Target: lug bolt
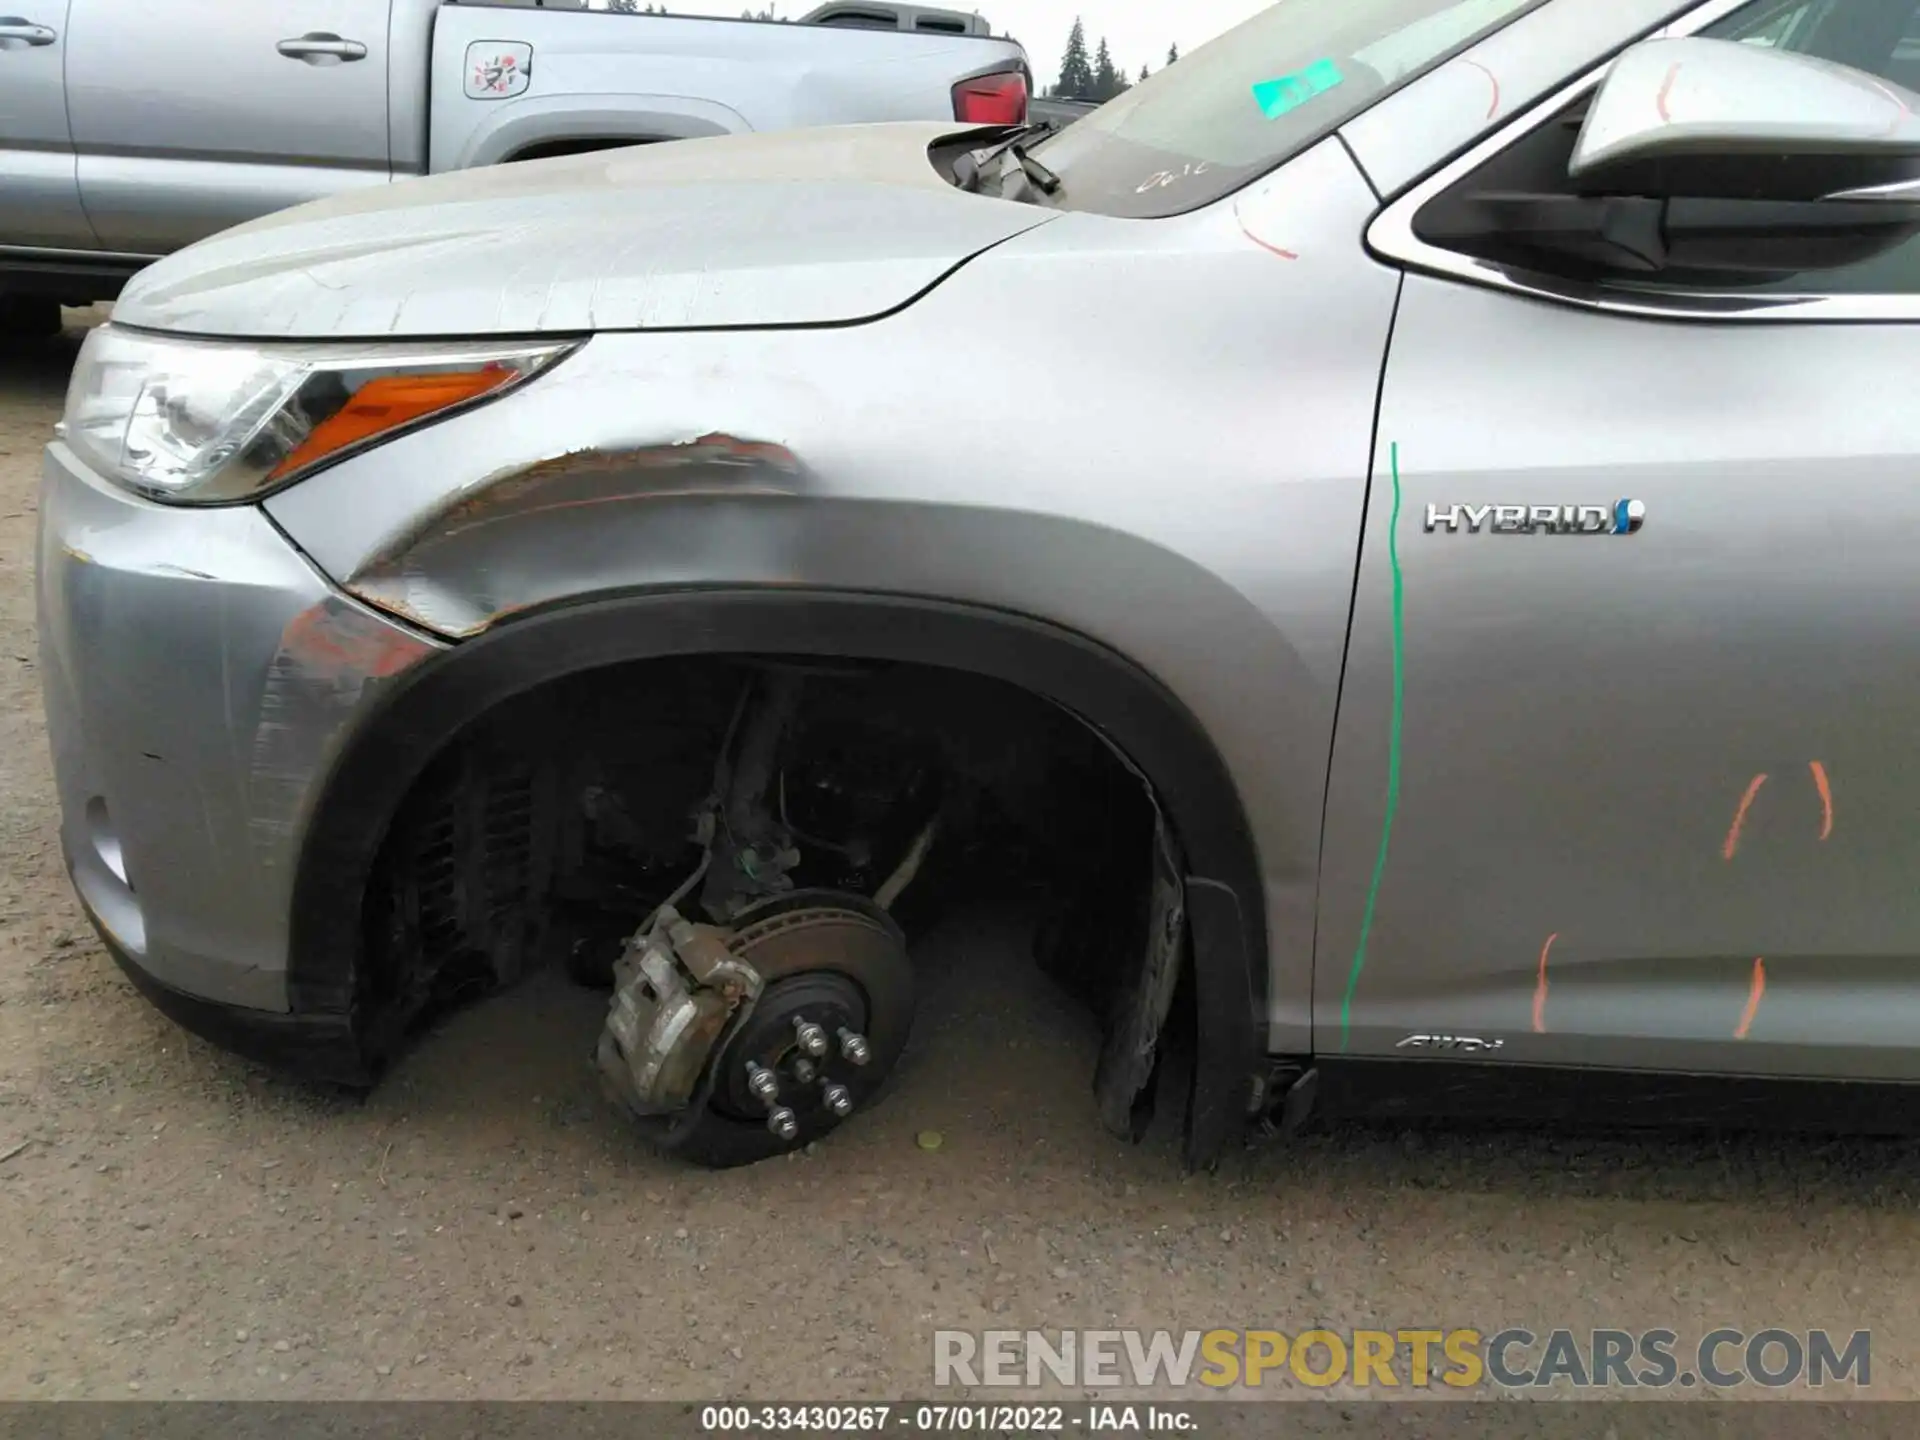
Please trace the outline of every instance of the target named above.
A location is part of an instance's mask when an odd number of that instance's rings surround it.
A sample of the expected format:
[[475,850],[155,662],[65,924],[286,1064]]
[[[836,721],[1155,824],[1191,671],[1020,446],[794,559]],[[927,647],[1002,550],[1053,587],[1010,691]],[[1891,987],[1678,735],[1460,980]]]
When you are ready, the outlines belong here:
[[795,1016],[793,1023],[798,1044],[806,1054],[816,1057],[824,1055],[828,1047],[826,1032],[819,1025],[800,1016]]
[[841,1054],[854,1065],[863,1066],[869,1062],[871,1055],[869,1043],[865,1037],[846,1028],[842,1027],[837,1031]]
[[772,1106],[778,1097],[779,1091],[778,1078],[771,1069],[751,1061],[747,1065],[747,1087],[750,1094],[764,1105]]
[[792,1142],[799,1134],[799,1124],[796,1115],[789,1107],[781,1106],[771,1110],[767,1120],[767,1126],[771,1133],[784,1142]]
[[804,1056],[798,1056],[793,1059],[791,1067],[794,1078],[801,1084],[811,1083],[815,1079],[817,1072],[816,1067],[813,1061]]
[[828,1108],[838,1117],[844,1118],[853,1110],[854,1104],[851,1094],[844,1085],[837,1083],[827,1084],[823,1092],[823,1097]]

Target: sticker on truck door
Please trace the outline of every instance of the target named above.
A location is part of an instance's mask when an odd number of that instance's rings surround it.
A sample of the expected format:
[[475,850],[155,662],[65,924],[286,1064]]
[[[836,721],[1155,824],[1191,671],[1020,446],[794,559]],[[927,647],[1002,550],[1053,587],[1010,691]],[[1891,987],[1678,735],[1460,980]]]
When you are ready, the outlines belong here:
[[522,93],[528,87],[533,48],[527,43],[479,40],[470,43],[467,49],[465,96],[474,99],[491,99],[508,98]]

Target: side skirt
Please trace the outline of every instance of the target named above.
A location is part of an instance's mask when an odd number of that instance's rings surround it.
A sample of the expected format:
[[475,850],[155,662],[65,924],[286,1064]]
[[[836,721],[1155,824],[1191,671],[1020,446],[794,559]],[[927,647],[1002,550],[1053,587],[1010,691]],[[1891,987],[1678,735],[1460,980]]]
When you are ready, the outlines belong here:
[[1314,1119],[1381,1121],[1417,1119],[1563,1123],[1572,1126],[1747,1129],[1866,1135],[1920,1134],[1920,1083],[1734,1076],[1427,1060],[1340,1058],[1315,1061]]

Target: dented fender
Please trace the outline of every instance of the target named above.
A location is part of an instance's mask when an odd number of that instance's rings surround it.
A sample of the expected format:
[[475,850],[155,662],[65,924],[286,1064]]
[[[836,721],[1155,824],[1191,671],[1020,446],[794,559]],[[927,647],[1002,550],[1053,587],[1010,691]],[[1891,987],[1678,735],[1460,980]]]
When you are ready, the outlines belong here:
[[467,639],[515,613],[627,582],[622,563],[633,558],[621,531],[645,518],[632,512],[644,502],[674,498],[719,500],[795,496],[805,493],[808,477],[797,457],[781,443],[713,432],[654,444],[582,449],[500,471],[430,509],[375,552],[344,582],[351,594],[440,635]]

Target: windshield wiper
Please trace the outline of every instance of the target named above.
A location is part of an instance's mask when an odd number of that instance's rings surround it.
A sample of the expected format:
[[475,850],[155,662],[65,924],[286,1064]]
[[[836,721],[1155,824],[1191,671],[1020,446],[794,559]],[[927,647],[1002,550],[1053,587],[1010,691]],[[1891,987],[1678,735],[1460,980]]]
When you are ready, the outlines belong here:
[[[1053,132],[1058,127],[1053,120],[1042,120],[1013,128],[992,145],[963,153],[953,163],[953,171],[960,188],[974,193],[980,189],[988,166],[996,159],[1013,151],[1023,170],[1038,187],[1051,194],[1060,187],[1059,178],[1025,153],[1025,144]],[[1034,173],[1036,169],[1050,178],[1051,188]]]
[[1014,160],[1029,181],[1044,194],[1051,195],[1059,191],[1062,183],[1059,177],[1047,167],[1029,154],[1023,144],[1017,141],[1006,146],[1008,153]]

